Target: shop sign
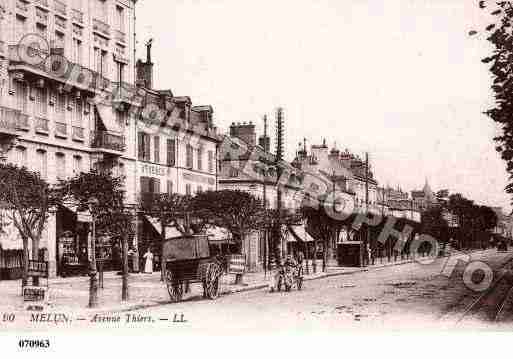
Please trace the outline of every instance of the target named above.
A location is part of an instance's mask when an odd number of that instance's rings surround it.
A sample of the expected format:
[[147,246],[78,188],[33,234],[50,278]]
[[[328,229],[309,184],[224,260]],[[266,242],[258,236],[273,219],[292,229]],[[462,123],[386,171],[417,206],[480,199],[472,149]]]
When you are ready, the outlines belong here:
[[183,177],[185,180],[194,182],[199,183],[211,185],[215,185],[215,179],[210,177],[202,176],[197,174],[187,173],[183,173]]
[[231,274],[243,274],[245,271],[245,256],[243,255],[230,255],[228,258],[228,273]]
[[169,168],[157,165],[153,165],[144,163],[140,165],[141,172],[143,175],[150,176],[160,176],[162,177],[171,175],[171,169]]
[[48,288],[46,287],[26,286],[24,287],[23,288],[23,296],[24,302],[42,302],[46,301],[48,293]]
[[92,221],[92,217],[90,213],[86,212],[78,212],[77,215],[77,222],[87,223],[91,223]]
[[48,262],[42,261],[29,260],[29,264],[28,271],[27,275],[29,276],[36,277],[49,278]]

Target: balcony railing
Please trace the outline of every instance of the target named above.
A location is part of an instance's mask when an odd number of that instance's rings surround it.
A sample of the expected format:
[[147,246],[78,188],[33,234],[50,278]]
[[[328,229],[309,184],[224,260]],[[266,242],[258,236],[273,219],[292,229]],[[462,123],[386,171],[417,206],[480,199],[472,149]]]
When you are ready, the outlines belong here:
[[115,33],[115,37],[116,41],[123,43],[125,43],[126,39],[126,35],[125,32],[119,31],[121,30],[116,30]]
[[54,0],[54,9],[56,12],[57,13],[61,15],[66,16],[66,4],[58,0]]
[[49,6],[48,0],[35,0],[35,5],[38,6],[44,6],[42,7],[48,8]]
[[30,129],[29,116],[26,114],[20,113],[19,116],[17,125],[17,129],[22,130],[28,130]]
[[106,36],[110,37],[110,25],[102,21],[97,19],[93,19],[93,31],[99,32],[100,33]]
[[67,124],[58,122],[56,122],[55,125],[55,136],[57,137],[66,138],[67,136]]
[[[41,71],[48,77],[53,79],[72,83],[77,88],[85,90],[103,89],[110,83],[109,80],[97,73],[78,64],[74,63],[63,57],[56,57],[54,61],[45,61],[48,55],[39,49],[29,47],[21,45],[8,45],[8,56],[11,68],[19,66],[27,67],[36,71],[27,70],[40,75]],[[47,66],[53,66],[58,69],[60,65],[54,62],[59,60],[68,62],[63,66],[66,70],[63,75],[50,70]],[[63,50],[51,48],[52,54],[63,54]],[[21,68],[22,71],[28,71],[24,68]]]
[[111,150],[109,151],[123,152],[126,146],[125,141],[125,137],[120,135],[114,134],[110,132],[106,131],[98,131],[92,133],[92,139],[91,148]]
[[73,139],[79,141],[83,141],[85,136],[84,135],[84,128],[80,127],[73,126],[72,129],[72,133]]
[[4,107],[0,107],[0,134],[15,135],[18,127],[18,122],[20,111]]
[[18,13],[24,14],[24,15],[28,13],[28,5],[25,1],[21,0],[17,0],[16,3],[16,9]]
[[49,132],[49,121],[46,119],[37,117],[35,120],[35,130],[37,133],[48,134]]
[[48,24],[48,13],[42,9],[36,8],[36,21],[43,24]]
[[76,9],[72,9],[72,21],[82,24],[83,24],[84,20],[84,15],[82,11]]

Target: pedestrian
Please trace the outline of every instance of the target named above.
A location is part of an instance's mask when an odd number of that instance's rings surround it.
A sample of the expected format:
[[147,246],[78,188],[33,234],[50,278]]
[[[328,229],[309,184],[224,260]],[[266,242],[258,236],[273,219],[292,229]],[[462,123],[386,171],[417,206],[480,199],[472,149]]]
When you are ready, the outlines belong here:
[[148,249],[146,253],[145,253],[143,257],[145,260],[144,274],[145,273],[152,274],[153,272],[153,254],[151,251],[150,247],[148,247]]
[[369,244],[367,244],[366,247],[367,261],[367,265],[370,265],[371,263],[371,258],[372,254],[371,249]]

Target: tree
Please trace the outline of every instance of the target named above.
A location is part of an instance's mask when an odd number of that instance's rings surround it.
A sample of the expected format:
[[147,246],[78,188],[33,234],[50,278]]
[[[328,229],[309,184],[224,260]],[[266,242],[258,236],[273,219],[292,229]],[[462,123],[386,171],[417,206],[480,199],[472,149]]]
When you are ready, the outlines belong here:
[[489,14],[491,18],[486,27],[481,31],[471,30],[468,35],[484,34],[487,40],[492,46],[491,54],[482,60],[483,63],[488,64],[492,79],[491,89],[495,99],[493,105],[484,113],[500,126],[500,135],[494,138],[497,144],[496,150],[500,153],[502,158],[506,163],[506,170],[510,174],[509,183],[506,188],[507,194],[513,194],[513,122],[511,115],[513,112],[513,68],[511,64],[513,57],[513,35],[511,30],[513,22],[513,6],[511,1],[494,1],[484,0],[479,2],[479,8]]
[[[327,269],[328,253],[332,243],[334,243],[338,237],[342,229],[348,222],[335,218],[325,211],[326,209],[338,204],[330,202],[330,196],[324,195],[318,199],[319,202],[315,201],[315,204],[304,202],[300,210],[303,217],[307,222],[307,226],[310,230],[315,240],[315,248],[317,248],[317,240],[320,238],[323,245],[323,254],[322,269],[324,273]],[[317,249],[314,250],[314,261],[316,258],[316,253]],[[336,209],[332,211],[336,214]]]
[[444,249],[449,239],[449,227],[447,222],[443,214],[444,209],[440,206],[430,206],[426,211],[422,213],[421,224],[421,232],[428,235],[432,237],[440,243],[444,243]]
[[[60,181],[58,187],[61,197],[77,205],[77,211],[90,211],[94,218],[96,233],[110,237],[115,239],[120,238],[123,245],[123,277],[122,296],[123,300],[128,300],[128,281],[127,264],[128,238],[132,237],[135,233],[134,224],[134,215],[132,210],[128,208],[125,204],[124,177],[115,177],[109,172],[100,172],[94,170],[88,173],[82,173],[68,180]],[[91,306],[96,305],[97,292],[96,267],[91,264],[90,283],[90,300]]]
[[[162,249],[166,239],[166,227],[173,225],[180,227],[179,219],[185,219],[187,210],[188,210],[190,199],[191,198],[174,193],[170,194],[164,193],[146,193],[141,195],[140,202],[141,210],[147,215],[157,219],[161,226],[161,247]],[[161,281],[163,281],[165,272],[164,263],[161,263]],[[188,228],[180,228],[183,233],[188,230]]]
[[[39,173],[29,171],[26,167],[20,168],[14,165],[0,163],[0,201],[6,204],[7,208],[5,212],[7,216],[13,223],[18,230],[23,242],[23,286],[28,283],[28,265],[30,257],[29,252],[29,241],[31,241],[32,252],[31,256],[33,260],[37,260],[39,256],[39,249],[42,233],[49,216],[51,210],[55,208],[60,201],[59,194],[41,177]],[[33,278],[33,284],[38,285],[38,278]]]
[[[240,244],[242,254],[244,254],[244,246],[245,240],[250,233],[259,229],[265,224],[263,203],[257,198],[249,193],[237,190],[222,190],[220,191],[209,191],[198,193],[192,200],[192,207],[195,216],[199,218],[202,222],[227,229]],[[243,280],[243,275],[236,275],[236,283],[241,284]]]

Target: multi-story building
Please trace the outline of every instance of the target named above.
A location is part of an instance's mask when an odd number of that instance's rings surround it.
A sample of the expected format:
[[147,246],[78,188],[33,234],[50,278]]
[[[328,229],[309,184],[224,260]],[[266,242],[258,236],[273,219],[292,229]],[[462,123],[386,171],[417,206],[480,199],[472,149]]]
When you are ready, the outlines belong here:
[[[0,3],[0,137],[3,159],[38,172],[51,183],[91,169],[108,167],[121,175],[135,171],[136,149],[128,142],[135,132],[134,117],[127,111],[129,100],[121,98],[118,86],[128,87],[134,83],[134,17],[135,0],[7,0]],[[72,257],[87,247],[87,233],[70,206],[51,215],[44,233],[41,246],[47,250],[51,274],[55,275],[65,255]],[[135,181],[129,176],[126,183],[129,203],[135,201]]]

